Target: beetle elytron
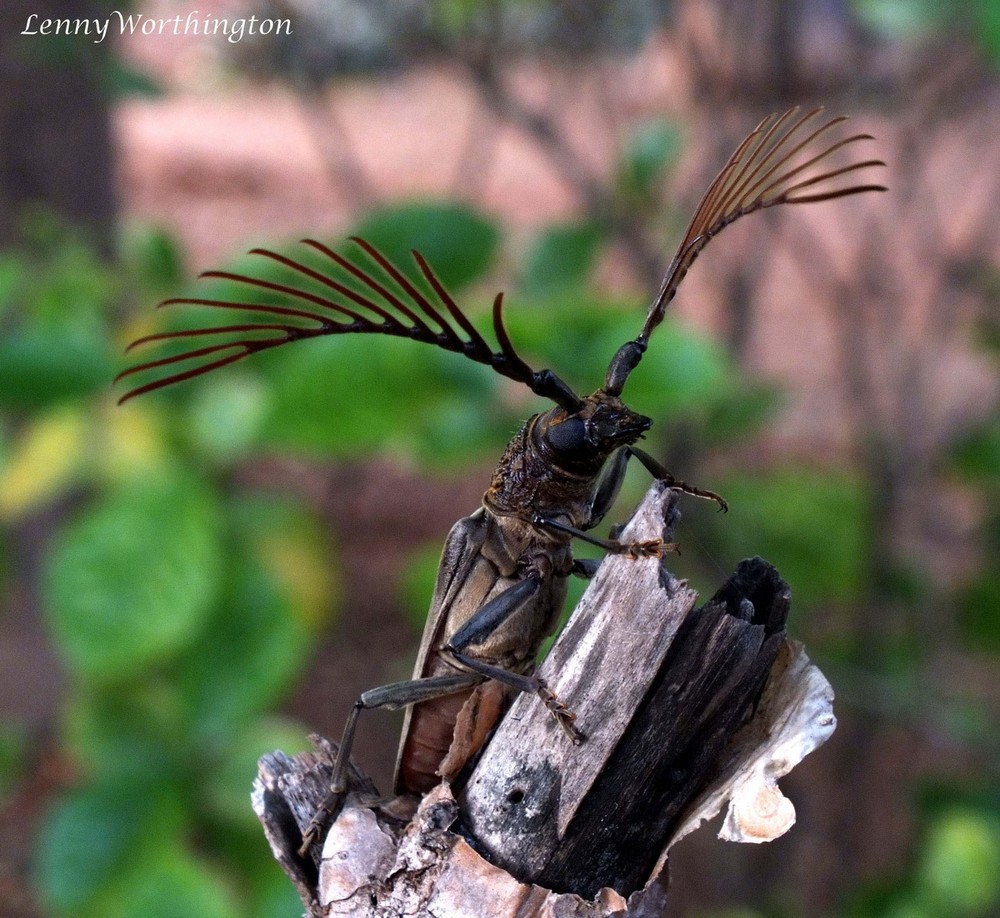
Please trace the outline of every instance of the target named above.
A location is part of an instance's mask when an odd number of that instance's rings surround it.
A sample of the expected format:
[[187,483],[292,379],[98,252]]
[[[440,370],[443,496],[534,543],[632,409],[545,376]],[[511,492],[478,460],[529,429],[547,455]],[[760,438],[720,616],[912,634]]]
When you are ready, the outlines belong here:
[[821,108],[801,115],[794,109],[763,120],[737,149],[703,196],[637,337],[621,346],[610,361],[602,388],[582,398],[549,369],[535,371],[515,352],[502,320],[502,294],[493,303],[492,319],[499,350],[494,351],[450,296],[419,252],[412,255],[434,297],[428,297],[369,242],[354,238],[370,267],[361,267],[318,241],[302,243],[350,277],[352,285],[292,258],[261,248],[251,253],[278,263],[323,287],[323,294],[242,274],[214,271],[204,274],[281,295],[281,305],[186,297],[167,300],[162,305],[196,305],[255,314],[234,324],[148,335],[129,347],[187,338],[208,343],[128,368],[119,379],[150,371],[167,372],[126,392],[120,401],[212,371],[258,352],[306,338],[354,333],[400,336],[459,353],[523,384],[556,406],[529,419],[507,446],[479,509],[454,525],[445,545],[413,679],[362,693],[347,720],[329,795],[305,833],[301,850],[304,854],[341,805],[354,729],[362,709],[407,707],[396,772],[396,791],[424,792],[442,777],[453,778],[484,741],[511,691],[536,693],[576,744],[584,738],[571,713],[533,672],[539,645],[558,625],[569,575],[591,576],[596,565],[572,558],[571,541],[576,537],[633,557],[658,556],[671,547],[659,541],[631,544],[590,536],[614,502],[631,456],[667,485],[726,505],[720,496],[677,480],[636,444],[653,422],[624,405],[621,394],[690,265],[713,236],[745,214],[783,204],[818,202],[885,188],[876,184],[838,185],[834,179],[885,163],[871,159],[831,168],[826,159],[840,148],[872,137],[859,133],[831,143],[825,135],[845,118],[817,121]]

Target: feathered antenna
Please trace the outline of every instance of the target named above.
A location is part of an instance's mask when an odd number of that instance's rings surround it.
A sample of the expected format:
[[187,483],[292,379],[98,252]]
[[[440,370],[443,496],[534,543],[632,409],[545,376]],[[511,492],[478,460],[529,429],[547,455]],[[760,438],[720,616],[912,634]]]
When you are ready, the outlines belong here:
[[[875,139],[862,132],[817,148],[817,141],[835,126],[846,120],[845,116],[834,117],[816,127],[809,125],[824,109],[818,107],[797,118],[800,108],[794,107],[783,113],[768,116],[744,139],[706,191],[674,256],[638,337],[622,346],[609,365],[603,390],[619,396],[628,377],[645,352],[651,332],[662,322],[667,307],[693,262],[711,239],[736,220],[755,211],[783,204],[812,203],[873,191],[886,191],[882,184],[851,184],[839,187],[826,187],[831,180],[866,168],[885,166],[882,160],[870,159],[815,173],[812,168],[842,148],[859,141]],[[798,155],[807,150],[804,160]]]
[[[330,290],[324,296],[300,287],[224,271],[206,271],[201,277],[221,279],[282,295],[287,306],[195,297],[171,298],[158,305],[195,305],[257,313],[263,320],[149,335],[132,343],[127,350],[155,342],[205,338],[216,342],[138,364],[119,374],[116,381],[146,371],[170,368],[167,375],[129,390],[118,402],[198,376],[262,351],[305,338],[352,333],[378,334],[409,338],[461,354],[521,383],[573,413],[581,406],[581,400],[552,370],[533,371],[515,351],[502,320],[502,293],[493,302],[493,326],[500,350],[493,351],[418,252],[412,253],[421,274],[432,290],[437,306],[373,245],[355,236],[353,240],[383,276],[383,280],[318,241],[302,241],[360,282],[360,291],[287,256],[265,249],[253,249],[251,254],[270,259]],[[646,349],[650,334],[662,322],[666,308],[696,257],[714,236],[743,215],[780,204],[817,202],[886,188],[878,184],[858,184],[827,188],[829,181],[865,168],[886,165],[880,160],[871,159],[813,174],[813,167],[847,145],[872,137],[861,133],[833,142],[816,152],[816,141],[846,118],[835,117],[817,127],[808,126],[823,110],[819,107],[797,118],[798,107],[764,119],[737,149],[703,196],[649,311],[640,335],[621,347],[607,370],[604,390],[617,396]]]
[[152,343],[191,339],[226,339],[132,366],[118,375],[114,382],[148,371],[171,367],[167,375],[131,389],[119,399],[119,405],[139,395],[193,378],[263,351],[301,339],[340,334],[363,333],[403,337],[459,353],[527,386],[572,412],[578,409],[581,399],[550,370],[533,371],[515,351],[503,322],[502,293],[495,296],[491,318],[500,350],[494,352],[417,251],[411,254],[438,301],[437,306],[379,250],[362,238],[351,238],[384,276],[386,282],[320,242],[309,239],[301,241],[337,265],[361,284],[359,291],[293,258],[265,249],[252,249],[250,254],[267,258],[330,290],[324,296],[296,286],[226,271],[207,271],[200,277],[227,280],[281,295],[289,305],[275,305],[231,300],[185,297],[167,299],[158,306],[192,305],[257,313],[272,321],[249,322],[145,335],[128,346],[127,351]]
[[[640,338],[647,339],[662,319],[666,308],[694,260],[713,237],[741,217],[755,211],[783,204],[818,202],[873,191],[885,191],[886,187],[879,184],[857,184],[820,190],[814,187],[865,168],[886,166],[882,160],[871,159],[813,174],[809,170],[841,148],[858,141],[874,139],[870,134],[859,133],[834,142],[814,154],[812,145],[835,126],[847,120],[846,116],[834,117],[802,136],[804,128],[824,110],[819,106],[793,121],[800,108],[795,107],[781,114],[773,114],[764,119],[739,146],[705,193],[690,223],[647,316]],[[798,154],[809,146],[811,156],[798,164],[786,169]]]

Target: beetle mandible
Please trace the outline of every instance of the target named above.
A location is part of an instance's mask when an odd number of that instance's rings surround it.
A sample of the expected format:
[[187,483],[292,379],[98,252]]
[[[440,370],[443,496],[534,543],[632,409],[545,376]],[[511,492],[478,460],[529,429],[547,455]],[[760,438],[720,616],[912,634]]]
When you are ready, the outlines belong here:
[[636,444],[653,422],[623,404],[621,393],[689,267],[711,238],[743,215],[782,204],[817,202],[886,188],[876,184],[830,185],[836,178],[885,163],[871,159],[831,168],[824,161],[838,149],[872,136],[858,133],[831,143],[825,135],[845,118],[816,121],[820,108],[802,114],[795,108],[764,119],[741,143],[702,197],[637,337],[621,346],[610,361],[602,388],[581,398],[551,370],[534,371],[515,351],[502,320],[502,293],[494,300],[492,318],[499,349],[495,352],[464,314],[418,251],[412,256],[437,305],[369,242],[353,239],[373,267],[364,269],[315,239],[302,242],[354,279],[351,285],[289,257],[264,249],[251,250],[321,285],[323,294],[242,274],[214,271],[202,274],[281,294],[283,305],[185,297],[166,300],[161,306],[183,304],[244,311],[267,319],[143,336],[129,347],[189,338],[216,341],[128,368],[117,379],[168,367],[167,374],[129,390],[119,401],[206,373],[264,350],[306,338],[355,332],[399,336],[457,352],[523,384],[556,406],[529,419],[508,444],[478,510],[456,523],[446,541],[413,679],[363,692],[347,719],[328,796],[304,834],[300,853],[305,853],[342,804],[351,744],[361,710],[407,708],[396,768],[396,791],[424,792],[442,778],[454,778],[492,730],[509,692],[536,693],[575,744],[584,738],[571,711],[533,673],[540,643],[557,628],[570,575],[592,576],[597,562],[573,559],[571,540],[584,539],[610,552],[657,557],[674,546],[658,541],[636,544],[590,536],[615,501],[629,460],[634,457],[657,479],[684,492],[726,504],[720,496],[678,480]]

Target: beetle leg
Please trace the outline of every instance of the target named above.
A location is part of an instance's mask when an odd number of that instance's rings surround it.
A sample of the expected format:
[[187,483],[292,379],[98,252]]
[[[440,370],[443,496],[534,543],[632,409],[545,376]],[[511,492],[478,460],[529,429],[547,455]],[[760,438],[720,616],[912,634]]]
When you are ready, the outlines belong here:
[[450,662],[510,686],[521,692],[537,695],[556,719],[574,745],[578,745],[585,739],[585,735],[573,724],[577,716],[550,690],[545,682],[536,676],[525,676],[485,662],[456,650],[449,646],[441,651],[441,655]]
[[362,711],[377,708],[395,710],[417,703],[447,696],[471,687],[482,681],[482,676],[474,672],[462,672],[448,675],[393,683],[367,690],[360,695],[353,707],[345,725],[334,767],[328,794],[318,806],[315,814],[304,832],[299,854],[304,857],[323,829],[335,819],[343,804],[347,787],[347,770],[357,722]]
[[537,527],[560,531],[616,554],[624,554],[634,559],[649,557],[661,558],[666,552],[678,550],[676,543],[668,543],[660,539],[655,539],[638,542],[623,542],[613,539],[600,539],[580,529],[543,516],[535,513],[530,521]]
[[719,495],[711,491],[693,486],[677,479],[669,472],[653,457],[644,451],[633,446],[626,446],[623,450],[636,457],[654,478],[663,482],[669,487],[677,489],[692,495],[716,501],[719,505],[720,511],[728,513],[728,503]]
[[616,500],[625,476],[628,460],[631,454],[627,446],[616,451],[601,476],[591,505],[589,518],[583,528],[591,529],[599,525]]
[[570,573],[580,578],[588,580],[594,577],[600,565],[600,559],[588,558],[573,559]]
[[582,741],[583,735],[573,724],[575,716],[547,687],[544,682],[536,677],[519,674],[479,659],[465,652],[469,647],[485,640],[542,588],[543,578],[537,574],[527,577],[507,589],[481,607],[452,637],[448,643],[440,652],[442,657],[460,668],[472,671],[510,686],[519,691],[538,695],[576,745]]
[[529,576],[503,591],[480,607],[451,637],[447,645],[447,650],[462,651],[472,645],[480,643],[490,636],[526,602],[536,594],[542,585],[542,577],[536,575]]

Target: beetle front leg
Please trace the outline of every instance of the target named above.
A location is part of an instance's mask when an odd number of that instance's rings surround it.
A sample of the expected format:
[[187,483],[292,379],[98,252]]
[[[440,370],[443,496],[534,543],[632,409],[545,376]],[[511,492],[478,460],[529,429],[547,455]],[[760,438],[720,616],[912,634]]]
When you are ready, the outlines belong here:
[[473,672],[461,672],[456,674],[393,683],[371,689],[362,693],[356,701],[346,722],[334,766],[329,792],[320,804],[305,831],[299,853],[304,857],[323,829],[335,819],[343,804],[347,788],[347,771],[357,723],[362,711],[379,708],[395,710],[419,703],[451,695],[469,688],[483,681],[482,677]]
[[641,463],[657,480],[661,481],[667,486],[691,495],[713,500],[717,502],[721,512],[728,512],[728,504],[724,498],[714,492],[691,485],[677,479],[658,462],[654,457],[642,450],[633,446],[626,446],[623,450],[636,457]]
[[627,446],[616,451],[601,476],[591,505],[589,518],[582,528],[589,529],[595,528],[603,519],[615,502],[625,477],[628,460],[631,454]]

